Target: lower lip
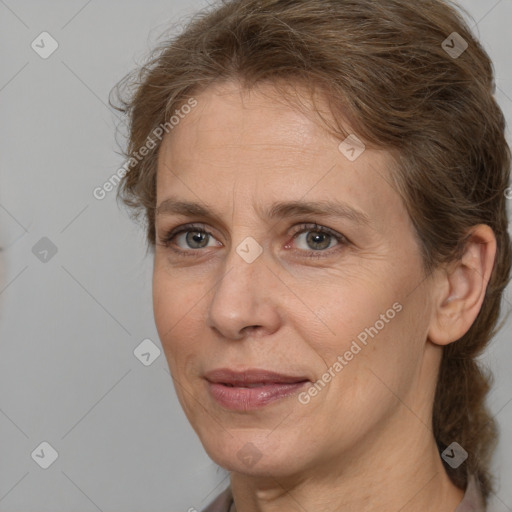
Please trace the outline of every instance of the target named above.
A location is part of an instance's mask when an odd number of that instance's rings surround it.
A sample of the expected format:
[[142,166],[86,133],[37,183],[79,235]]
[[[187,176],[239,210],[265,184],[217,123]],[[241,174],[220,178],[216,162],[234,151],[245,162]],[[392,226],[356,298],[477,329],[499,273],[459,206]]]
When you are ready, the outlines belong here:
[[295,394],[310,381],[294,383],[281,383],[269,384],[264,386],[251,388],[239,387],[232,387],[217,383],[208,382],[209,392],[218,404],[227,409],[246,411],[261,408],[275,401]]

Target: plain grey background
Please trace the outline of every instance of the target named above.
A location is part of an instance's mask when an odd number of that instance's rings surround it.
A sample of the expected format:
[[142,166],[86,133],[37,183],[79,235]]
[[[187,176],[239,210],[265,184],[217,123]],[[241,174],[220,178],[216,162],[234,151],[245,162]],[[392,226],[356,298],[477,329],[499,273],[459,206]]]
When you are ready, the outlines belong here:
[[[161,348],[153,321],[151,298],[151,257],[145,255],[144,234],[116,204],[114,191],[99,201],[92,195],[124,162],[116,152],[115,127],[119,122],[107,103],[110,89],[142,59],[171,24],[179,31],[188,14],[208,4],[198,0],[107,0],[0,0],[1,69],[0,74],[0,242],[3,247],[0,297],[0,512],[137,511],[153,512],[201,509],[228,484],[227,475],[207,457],[178,404],[163,352],[148,367],[135,357],[134,350],[146,338]],[[495,375],[495,384],[488,400],[503,433],[493,464],[502,481],[490,503],[493,512],[512,511],[512,347],[510,340],[512,324],[510,319],[482,359]],[[471,23],[496,65],[498,99],[510,123],[512,119],[512,67],[510,57],[512,45],[512,0],[461,0],[473,17]],[[51,449],[41,443],[47,441],[59,456],[46,470],[39,466],[51,460]],[[503,305],[506,311],[512,309],[510,289]],[[49,56],[44,55],[57,43],[59,47]]]

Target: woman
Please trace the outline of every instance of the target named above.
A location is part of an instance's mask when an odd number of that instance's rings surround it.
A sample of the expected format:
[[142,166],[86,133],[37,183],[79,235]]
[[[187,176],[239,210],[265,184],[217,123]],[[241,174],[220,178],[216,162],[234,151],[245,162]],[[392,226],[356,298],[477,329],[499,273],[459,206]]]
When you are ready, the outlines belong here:
[[156,324],[182,407],[211,459],[230,472],[230,487],[209,506],[207,511],[454,511],[483,510],[493,486],[488,464],[496,437],[495,425],[484,404],[489,382],[475,360],[495,333],[502,293],[509,277],[511,256],[505,204],[511,155],[504,137],[504,118],[494,98],[492,63],[454,7],[442,0],[274,0],[229,0],[197,16],[180,35],[164,44],[135,78],[136,90],[121,107],[131,118],[126,170],[119,197],[147,222],[147,238],[154,255],[153,299]]

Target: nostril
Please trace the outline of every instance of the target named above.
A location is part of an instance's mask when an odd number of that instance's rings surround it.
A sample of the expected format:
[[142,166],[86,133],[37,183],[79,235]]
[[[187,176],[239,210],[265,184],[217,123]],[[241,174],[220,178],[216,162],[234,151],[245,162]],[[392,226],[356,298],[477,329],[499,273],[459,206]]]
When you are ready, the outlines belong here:
[[262,326],[256,325],[252,325],[254,326],[247,326],[241,330],[246,331],[252,332],[252,331],[257,329],[261,327]]

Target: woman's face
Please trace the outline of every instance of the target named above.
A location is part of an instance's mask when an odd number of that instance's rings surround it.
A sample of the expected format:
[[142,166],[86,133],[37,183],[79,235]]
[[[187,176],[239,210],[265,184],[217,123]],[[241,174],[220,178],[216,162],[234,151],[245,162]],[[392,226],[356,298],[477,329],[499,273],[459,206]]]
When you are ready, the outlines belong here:
[[[390,184],[391,156],[386,152],[344,144],[328,135],[319,123],[280,100],[269,85],[244,93],[233,82],[212,86],[195,97],[197,104],[165,138],[159,155],[153,295],[155,320],[181,405],[211,458],[228,470],[251,474],[287,475],[310,468],[329,467],[329,462],[342,456],[353,462],[365,457],[377,442],[381,453],[398,446],[404,429],[425,431],[431,410],[439,353],[426,340],[432,315],[430,279],[425,277],[413,228],[399,195]],[[171,230],[182,231],[164,243]]]

